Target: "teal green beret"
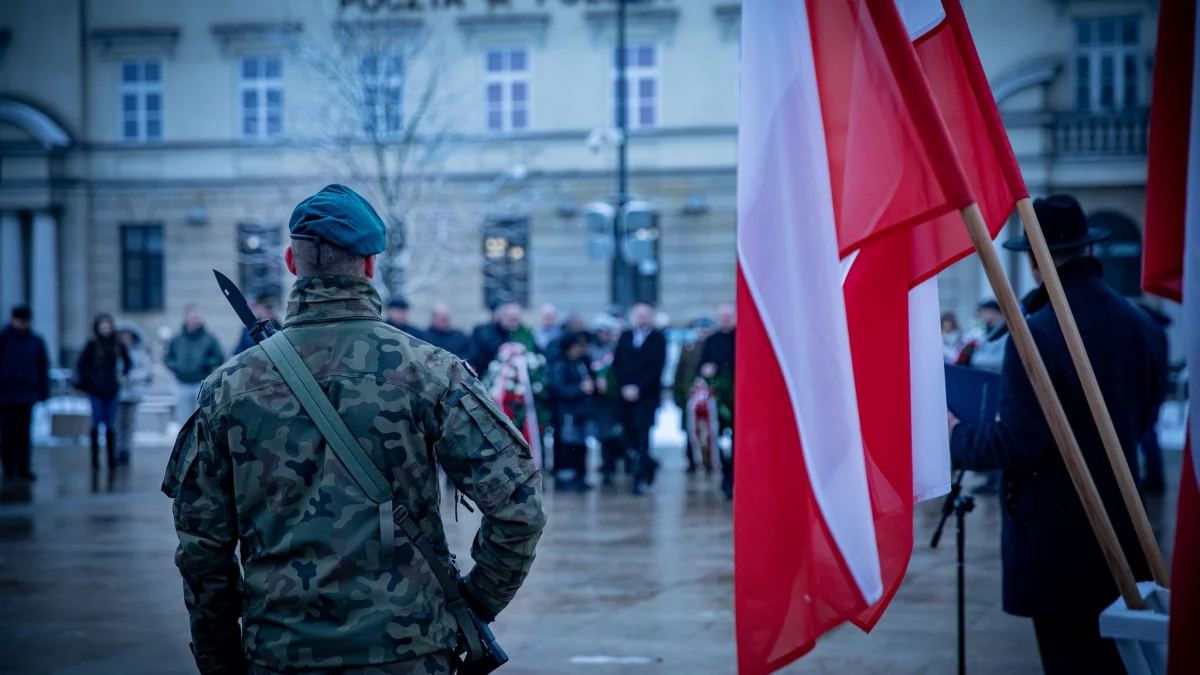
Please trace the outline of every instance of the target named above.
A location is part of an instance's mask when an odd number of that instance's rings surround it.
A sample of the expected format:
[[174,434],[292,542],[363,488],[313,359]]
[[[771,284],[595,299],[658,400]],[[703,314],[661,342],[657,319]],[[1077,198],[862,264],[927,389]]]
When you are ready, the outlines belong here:
[[338,184],[332,184],[298,204],[291,215],[289,230],[292,238],[323,242],[364,256],[377,255],[385,250],[385,225],[368,201],[348,187]]

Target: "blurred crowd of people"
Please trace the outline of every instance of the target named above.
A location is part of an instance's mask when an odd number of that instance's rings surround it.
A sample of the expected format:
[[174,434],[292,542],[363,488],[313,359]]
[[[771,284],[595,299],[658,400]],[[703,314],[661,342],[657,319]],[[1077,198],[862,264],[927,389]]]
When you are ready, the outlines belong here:
[[[636,304],[627,315],[617,309],[590,317],[574,314],[561,317],[553,304],[540,307],[536,326],[524,326],[520,306],[511,302],[494,306],[490,320],[467,332],[455,327],[449,307],[435,303],[427,326],[413,325],[407,300],[394,296],[386,305],[384,320],[393,326],[448,351],[468,363],[500,401],[502,389],[515,389],[502,365],[513,344],[526,358],[537,445],[554,448],[543,457],[560,491],[589,491],[587,452],[590,443],[600,451],[600,483],[613,487],[622,474],[627,475],[631,491],[639,495],[653,483],[660,463],[651,444],[651,432],[663,400],[663,377],[668,365],[668,343],[662,319],[649,304]],[[129,463],[138,408],[155,379],[156,364],[147,338],[136,324],[102,312],[93,319],[93,334],[75,363],[71,387],[88,398],[92,413],[89,435],[92,468],[115,471]],[[681,345],[670,394],[682,413],[688,471],[721,472],[724,493],[732,497],[733,469],[731,444],[718,451],[716,437],[688,431],[700,401],[714,403],[714,431],[727,437],[732,434],[736,314],[732,305],[717,309],[717,319],[699,318],[688,324],[690,338]],[[51,397],[50,362],[44,341],[31,328],[31,308],[16,307],[0,335],[0,453],[6,480],[34,480],[29,463],[33,406]],[[182,426],[194,412],[201,383],[229,357],[205,323],[198,306],[188,305],[179,328],[162,346],[163,366],[175,376],[163,388],[174,387],[174,418]],[[277,303],[266,297],[250,302],[256,316],[281,328]],[[255,345],[247,328],[232,352],[236,354]]]

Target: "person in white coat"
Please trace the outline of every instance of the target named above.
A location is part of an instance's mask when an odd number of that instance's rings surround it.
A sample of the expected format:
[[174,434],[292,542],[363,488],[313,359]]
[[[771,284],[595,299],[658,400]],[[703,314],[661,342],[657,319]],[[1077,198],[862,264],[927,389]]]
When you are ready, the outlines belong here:
[[118,393],[118,406],[116,420],[116,440],[117,460],[120,465],[128,465],[131,454],[133,437],[136,427],[137,406],[142,401],[154,375],[154,363],[141,331],[136,324],[126,321],[119,321],[117,327],[118,337],[125,347],[131,362],[131,368]]

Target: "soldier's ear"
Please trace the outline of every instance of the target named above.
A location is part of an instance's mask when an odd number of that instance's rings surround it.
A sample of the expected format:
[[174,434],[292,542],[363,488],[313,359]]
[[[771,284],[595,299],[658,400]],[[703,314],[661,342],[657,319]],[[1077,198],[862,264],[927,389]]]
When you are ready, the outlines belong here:
[[376,266],[376,255],[372,255],[365,258],[364,275],[367,279],[371,279],[374,277]]
[[293,250],[290,244],[285,250],[285,263],[288,270],[292,275],[296,275],[296,269]]

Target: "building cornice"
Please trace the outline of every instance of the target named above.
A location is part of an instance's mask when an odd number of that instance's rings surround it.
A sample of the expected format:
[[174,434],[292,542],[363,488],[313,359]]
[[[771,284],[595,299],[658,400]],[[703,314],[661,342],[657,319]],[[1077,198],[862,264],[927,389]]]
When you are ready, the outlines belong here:
[[222,55],[227,55],[265,48],[288,49],[292,48],[303,30],[301,22],[259,22],[257,23],[235,23],[215,24],[211,27],[211,31],[219,46]]
[[181,28],[172,26],[148,26],[144,27],[115,27],[94,29],[88,34],[91,41],[98,49],[101,58],[110,58],[119,57],[134,53],[158,53],[173,57],[181,34]]
[[477,41],[518,40],[531,42],[539,47],[543,48],[551,19],[550,13],[514,13],[512,14],[490,14],[459,17],[456,21],[456,25],[463,35],[465,42],[469,46]]

